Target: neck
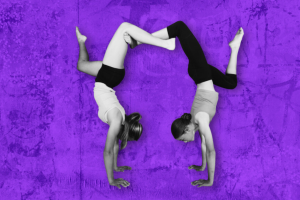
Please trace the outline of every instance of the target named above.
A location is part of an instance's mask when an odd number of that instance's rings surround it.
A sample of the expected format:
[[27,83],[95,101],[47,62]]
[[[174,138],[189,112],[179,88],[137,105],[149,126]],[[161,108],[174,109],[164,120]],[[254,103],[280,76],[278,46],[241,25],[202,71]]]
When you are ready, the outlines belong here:
[[198,128],[198,125],[194,123],[192,123],[192,128],[195,132]]

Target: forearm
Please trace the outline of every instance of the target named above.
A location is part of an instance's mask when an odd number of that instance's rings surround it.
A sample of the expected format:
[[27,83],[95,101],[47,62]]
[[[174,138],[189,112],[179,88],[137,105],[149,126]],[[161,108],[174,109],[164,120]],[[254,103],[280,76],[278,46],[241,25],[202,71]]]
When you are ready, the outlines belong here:
[[202,143],[201,145],[202,155],[202,166],[205,167],[207,162],[206,155],[206,145]]
[[116,169],[117,169],[117,161],[118,155],[119,147],[118,143],[115,143],[114,147],[113,162],[114,160],[113,164],[113,168]]
[[110,152],[104,152],[104,161],[107,175],[109,183],[110,183],[114,180],[113,167],[113,153],[112,151]]
[[216,152],[214,151],[207,151],[207,155],[206,153],[207,158],[208,172],[208,181],[211,183],[215,182],[214,181],[215,165],[216,156]]

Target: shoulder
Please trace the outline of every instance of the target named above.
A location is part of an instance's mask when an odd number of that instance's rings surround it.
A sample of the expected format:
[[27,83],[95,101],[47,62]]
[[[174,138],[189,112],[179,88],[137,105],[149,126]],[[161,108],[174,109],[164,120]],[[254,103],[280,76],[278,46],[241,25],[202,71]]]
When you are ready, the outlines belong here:
[[200,126],[200,124],[205,125],[209,125],[210,121],[210,118],[208,113],[204,112],[198,112],[195,116],[195,120]]
[[108,110],[107,117],[108,123],[110,126],[115,125],[121,125],[123,120],[123,117],[121,111],[117,108],[116,107],[114,108],[109,111]]

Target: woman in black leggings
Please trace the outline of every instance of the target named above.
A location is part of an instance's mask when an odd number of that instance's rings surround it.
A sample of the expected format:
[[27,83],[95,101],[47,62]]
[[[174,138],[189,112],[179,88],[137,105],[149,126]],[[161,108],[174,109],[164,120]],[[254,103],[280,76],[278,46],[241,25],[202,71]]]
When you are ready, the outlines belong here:
[[[243,29],[240,28],[234,38],[229,44],[232,51],[228,66],[225,74],[224,74],[214,67],[208,64],[202,49],[197,40],[183,21],[179,21],[167,27],[152,34],[152,35],[161,39],[168,39],[178,37],[184,51],[189,60],[188,71],[189,75],[194,81],[197,86],[197,90],[190,113],[186,113],[172,123],[171,131],[175,139],[186,142],[194,141],[195,132],[199,130],[201,139],[202,159],[202,166],[193,165],[189,166],[189,169],[194,169],[198,171],[203,171],[206,166],[206,160],[208,167],[208,180],[201,179],[192,182],[192,185],[200,187],[203,186],[211,186],[214,180],[215,162],[215,152],[212,135],[209,125],[216,112],[216,107],[218,100],[218,94],[214,89],[214,84],[221,87],[229,89],[234,89],[237,84],[236,71],[237,61],[237,57],[242,38],[244,34]],[[126,42],[130,44],[132,48],[142,43],[131,38],[129,34],[123,37]]]

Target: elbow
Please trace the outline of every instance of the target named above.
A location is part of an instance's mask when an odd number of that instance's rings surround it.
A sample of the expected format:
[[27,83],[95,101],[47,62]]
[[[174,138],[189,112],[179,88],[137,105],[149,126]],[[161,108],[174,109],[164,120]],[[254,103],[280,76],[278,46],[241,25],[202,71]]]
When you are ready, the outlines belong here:
[[201,145],[202,151],[206,151],[206,144],[205,143],[201,143]]
[[113,150],[111,149],[109,150],[104,150],[103,155],[105,156],[109,156],[113,155]]
[[215,156],[216,154],[215,150],[213,149],[208,151],[207,150],[207,154],[210,156]]
[[77,69],[78,71],[82,71],[80,62],[78,62],[77,65]]

